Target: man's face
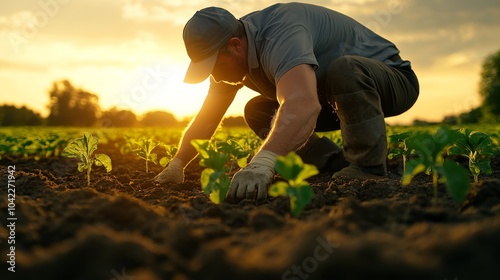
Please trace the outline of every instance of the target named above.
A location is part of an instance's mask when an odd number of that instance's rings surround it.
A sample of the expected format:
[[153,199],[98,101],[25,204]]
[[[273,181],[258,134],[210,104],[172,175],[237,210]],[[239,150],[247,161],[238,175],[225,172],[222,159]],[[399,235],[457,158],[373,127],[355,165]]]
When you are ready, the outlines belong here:
[[246,56],[246,52],[242,52],[241,46],[237,46],[229,44],[227,48],[220,51],[218,56],[214,67],[211,73],[216,82],[238,83],[242,81],[247,72]]

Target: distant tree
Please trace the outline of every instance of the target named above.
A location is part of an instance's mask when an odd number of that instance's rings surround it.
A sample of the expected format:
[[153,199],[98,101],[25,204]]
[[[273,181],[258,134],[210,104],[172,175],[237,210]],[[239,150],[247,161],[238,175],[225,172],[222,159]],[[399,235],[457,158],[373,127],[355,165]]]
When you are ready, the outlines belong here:
[[436,122],[432,122],[418,119],[414,119],[416,120],[413,120],[412,125],[415,126],[427,126],[439,124]]
[[449,116],[445,116],[442,122],[443,124],[450,125],[456,125],[459,121],[457,116],[451,115]]
[[132,112],[128,110],[119,110],[113,106],[110,110],[103,112],[99,120],[100,125],[104,127],[130,127],[136,125],[137,121],[136,115]]
[[42,117],[37,113],[23,106],[19,108],[15,106],[9,105],[2,105],[0,108],[0,126],[37,126],[42,124]]
[[178,126],[178,122],[177,121],[173,114],[163,111],[153,111],[151,112],[147,112],[143,117],[140,123],[141,123],[142,126],[157,127],[165,127]]
[[177,123],[179,127],[187,127],[194,117],[192,116],[189,116],[185,117],[179,121]]
[[484,62],[482,67],[480,87],[479,92],[482,99],[482,103],[481,107],[483,112],[483,120],[487,122],[496,122],[500,120],[500,50],[494,54],[487,57]]
[[76,88],[67,80],[63,80],[58,82],[54,82],[52,88],[49,93],[50,101],[48,106],[50,110],[50,114],[47,120],[48,125],[63,126],[91,126],[96,123],[100,109],[98,102],[98,96],[92,93]]
[[482,117],[483,113],[480,107],[476,108],[475,108],[468,112],[463,113],[458,116],[458,124],[472,124],[479,123]]

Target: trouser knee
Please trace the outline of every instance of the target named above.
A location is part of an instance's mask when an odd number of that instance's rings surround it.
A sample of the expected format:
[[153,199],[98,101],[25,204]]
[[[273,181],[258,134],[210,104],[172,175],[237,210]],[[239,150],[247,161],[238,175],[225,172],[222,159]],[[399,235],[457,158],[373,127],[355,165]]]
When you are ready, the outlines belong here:
[[246,105],[244,111],[245,120],[250,129],[252,129],[256,135],[262,139],[266,138],[271,128],[273,118],[279,106],[278,102],[274,100],[269,99],[259,96],[257,96],[249,101]]

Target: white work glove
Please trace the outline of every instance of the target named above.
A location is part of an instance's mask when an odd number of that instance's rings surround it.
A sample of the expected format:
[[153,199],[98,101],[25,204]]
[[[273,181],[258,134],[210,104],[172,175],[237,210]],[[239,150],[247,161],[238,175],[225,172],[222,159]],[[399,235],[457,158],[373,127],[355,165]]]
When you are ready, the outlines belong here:
[[160,183],[165,183],[169,182],[178,183],[182,183],[184,180],[184,170],[183,170],[185,165],[180,159],[176,158],[175,158],[171,161],[170,161],[166,168],[156,176],[154,177],[154,181]]
[[268,188],[274,178],[275,170],[275,162],[278,155],[272,151],[260,150],[253,158],[249,164],[234,174],[232,179],[230,188],[226,197],[242,199],[246,198],[253,199],[267,198]]

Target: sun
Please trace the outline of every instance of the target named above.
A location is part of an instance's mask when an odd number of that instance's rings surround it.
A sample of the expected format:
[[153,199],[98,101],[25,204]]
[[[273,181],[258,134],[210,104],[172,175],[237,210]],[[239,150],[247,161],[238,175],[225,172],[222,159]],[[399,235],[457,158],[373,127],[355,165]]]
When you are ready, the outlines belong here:
[[[188,84],[183,82],[188,63],[184,64],[153,64],[139,67],[131,80],[127,82],[126,88],[122,91],[124,95],[120,100],[125,100],[128,104],[129,109],[140,115],[150,111],[158,110],[170,112],[179,120],[196,115],[201,107],[206,97],[209,87],[209,79],[199,84]],[[248,89],[242,89],[226,112],[226,116],[243,116],[244,106],[249,99],[254,97],[258,94]]]
[[207,81],[195,85],[187,84],[183,82],[186,66],[182,66],[177,64],[151,64],[151,65],[139,67],[134,76],[133,81],[128,83],[125,94],[128,94],[128,101],[132,110],[140,115],[146,112],[157,110],[167,111],[173,114],[179,120],[189,116],[195,115],[199,110],[207,94],[209,85]]

